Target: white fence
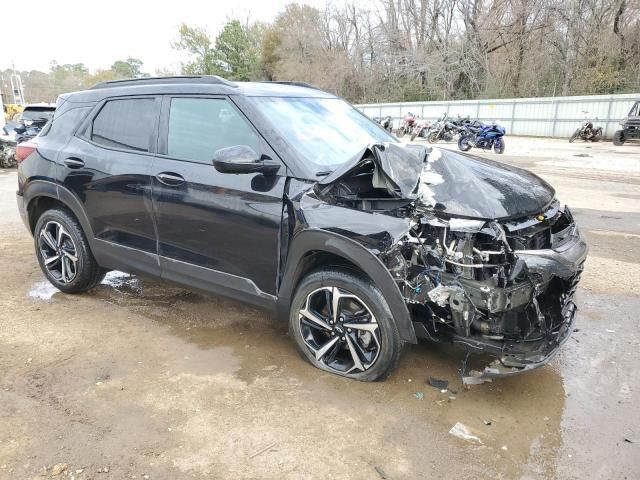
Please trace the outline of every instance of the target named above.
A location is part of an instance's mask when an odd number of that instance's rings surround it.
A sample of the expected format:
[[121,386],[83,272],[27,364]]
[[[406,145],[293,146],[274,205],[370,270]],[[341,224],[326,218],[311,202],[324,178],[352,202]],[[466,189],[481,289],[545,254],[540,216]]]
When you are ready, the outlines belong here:
[[506,128],[507,134],[518,135],[552,137],[568,137],[587,118],[593,120],[595,124],[603,127],[604,135],[609,138],[620,127],[619,122],[627,115],[635,100],[640,100],[640,94],[632,94],[527,98],[515,99],[413,102],[356,105],[359,109],[369,117],[385,117],[391,115],[394,119],[394,127],[398,127],[405,113],[411,112],[421,118],[434,120],[446,113],[451,117],[466,116],[486,122],[496,121]]

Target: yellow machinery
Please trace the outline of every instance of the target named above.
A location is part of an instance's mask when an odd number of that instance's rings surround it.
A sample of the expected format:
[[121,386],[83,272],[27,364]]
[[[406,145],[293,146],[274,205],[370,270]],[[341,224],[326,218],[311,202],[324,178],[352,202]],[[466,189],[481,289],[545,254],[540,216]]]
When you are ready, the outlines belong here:
[[23,112],[24,111],[24,107],[23,105],[13,104],[5,104],[5,117],[7,121],[16,120],[17,120],[17,116]]

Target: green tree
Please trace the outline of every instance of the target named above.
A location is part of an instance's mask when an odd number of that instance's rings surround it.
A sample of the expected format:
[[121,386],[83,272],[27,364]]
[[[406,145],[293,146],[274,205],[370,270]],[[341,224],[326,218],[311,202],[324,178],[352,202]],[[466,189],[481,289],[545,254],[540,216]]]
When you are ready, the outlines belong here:
[[266,76],[270,80],[275,80],[278,66],[281,59],[278,51],[282,41],[281,32],[275,25],[271,25],[263,31],[261,43],[261,64]]
[[260,58],[260,41],[264,27],[256,23],[251,26],[244,26],[237,20],[230,20],[224,27],[222,31],[216,38],[214,56],[219,73],[229,79],[244,81],[257,79],[261,75]]
[[140,60],[135,58],[130,57],[125,60],[116,60],[111,67],[111,71],[119,78],[134,78],[142,76],[141,68],[144,63]]
[[204,29],[197,27],[190,27],[183,23],[179,29],[179,39],[171,44],[173,48],[181,51],[185,51],[191,55],[191,61],[182,65],[183,73],[194,75],[205,75],[218,73],[218,69],[216,65],[211,39],[208,34]]

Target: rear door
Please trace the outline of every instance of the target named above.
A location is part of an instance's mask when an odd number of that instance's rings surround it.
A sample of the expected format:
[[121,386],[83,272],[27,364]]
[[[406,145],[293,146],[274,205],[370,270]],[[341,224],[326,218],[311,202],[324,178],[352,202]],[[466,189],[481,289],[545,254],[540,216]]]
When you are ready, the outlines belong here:
[[92,228],[95,239],[96,258],[108,267],[159,274],[159,264],[157,254],[157,240],[153,221],[151,190],[151,173],[157,135],[157,126],[160,108],[160,98],[153,96],[110,98],[99,105],[59,158],[62,171],[62,185],[71,191],[82,203]]
[[227,174],[219,172],[211,165],[215,151],[221,148],[238,145],[249,145],[260,155],[266,155],[277,161],[276,155],[229,98],[212,96],[166,96],[163,102],[159,138],[159,153],[153,165],[153,197],[159,241],[159,253],[163,278],[233,296],[244,295],[245,300],[252,301],[251,297],[265,298],[275,293],[278,263],[278,245],[286,171],[283,164],[278,174],[270,176],[259,174]]

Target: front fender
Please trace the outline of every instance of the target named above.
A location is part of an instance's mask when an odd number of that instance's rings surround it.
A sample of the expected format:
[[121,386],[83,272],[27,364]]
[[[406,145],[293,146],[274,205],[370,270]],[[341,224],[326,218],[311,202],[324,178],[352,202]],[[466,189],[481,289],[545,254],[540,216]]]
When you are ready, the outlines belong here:
[[316,229],[309,229],[301,232],[293,238],[290,246],[278,293],[278,310],[280,317],[288,318],[292,297],[305,264],[305,257],[312,252],[324,252],[336,255],[358,266],[375,284],[380,290],[384,296],[396,322],[401,339],[410,343],[417,343],[416,336],[410,314],[405,301],[396,283],[388,270],[375,254],[355,241],[337,233]]

